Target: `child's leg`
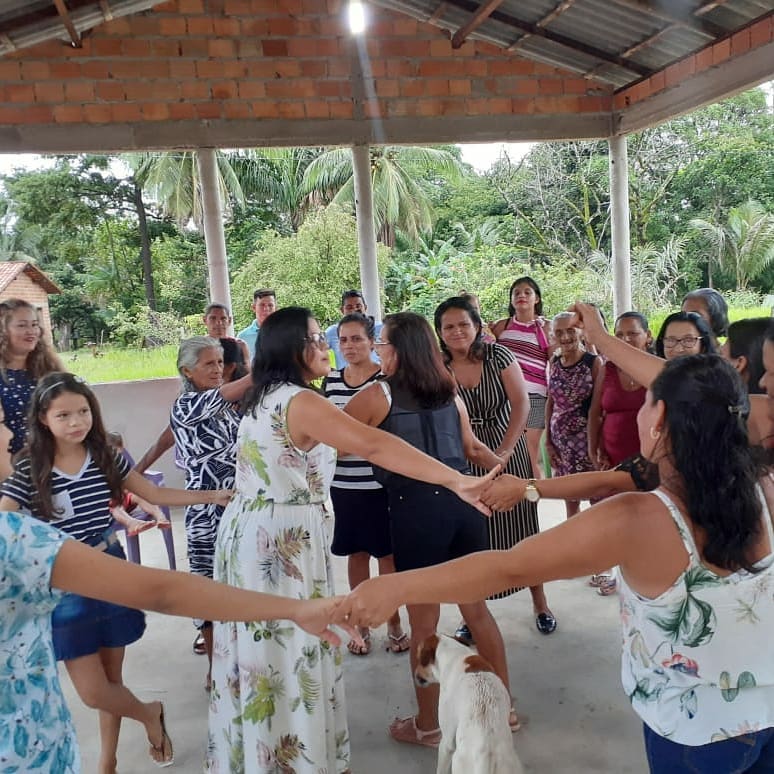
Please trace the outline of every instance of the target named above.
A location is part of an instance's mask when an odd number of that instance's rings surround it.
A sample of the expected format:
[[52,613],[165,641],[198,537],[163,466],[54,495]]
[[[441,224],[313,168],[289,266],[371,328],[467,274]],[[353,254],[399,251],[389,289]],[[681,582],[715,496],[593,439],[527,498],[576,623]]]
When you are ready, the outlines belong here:
[[126,529],[127,535],[134,536],[141,532],[154,527],[156,522],[140,520],[130,516],[122,506],[114,506],[110,508],[110,512],[113,518]]
[[163,757],[171,757],[171,747],[167,751],[161,721],[162,702],[141,702],[122,683],[121,671],[124,648],[103,648],[98,653],[64,661],[65,667],[79,696],[86,706],[100,711],[101,752],[100,757],[100,772],[113,772],[115,768],[116,751],[121,717],[128,717],[144,724],[150,745],[163,752]]

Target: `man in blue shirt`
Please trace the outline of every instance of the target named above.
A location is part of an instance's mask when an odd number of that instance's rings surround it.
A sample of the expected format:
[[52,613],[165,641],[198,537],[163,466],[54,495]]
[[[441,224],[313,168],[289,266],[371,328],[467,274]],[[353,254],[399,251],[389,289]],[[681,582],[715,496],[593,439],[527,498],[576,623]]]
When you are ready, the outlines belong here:
[[255,314],[255,318],[251,324],[237,334],[237,338],[245,342],[249,350],[250,362],[254,359],[255,351],[260,327],[269,315],[273,313],[277,308],[275,291],[270,289],[259,289],[254,292],[254,300],[251,308]]
[[[342,316],[350,314],[357,313],[365,315],[367,312],[367,306],[364,298],[360,290],[353,289],[345,291],[342,295],[340,309]],[[325,334],[330,350],[334,353],[335,359],[335,367],[340,370],[346,366],[346,361],[341,354],[339,346],[338,327],[338,323],[335,323],[326,329]],[[375,332],[378,339],[382,328],[382,323],[377,323],[375,327]],[[379,363],[378,357],[375,351],[371,354],[371,358],[375,363]]]

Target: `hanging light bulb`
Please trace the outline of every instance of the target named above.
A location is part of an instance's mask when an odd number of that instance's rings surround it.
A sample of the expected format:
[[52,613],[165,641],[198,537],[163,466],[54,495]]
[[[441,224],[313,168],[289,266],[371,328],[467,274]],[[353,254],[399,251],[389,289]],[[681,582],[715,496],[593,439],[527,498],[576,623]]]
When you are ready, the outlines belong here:
[[348,15],[350,30],[352,34],[357,35],[361,34],[365,31],[366,21],[365,9],[363,3],[358,0],[350,0],[348,8]]

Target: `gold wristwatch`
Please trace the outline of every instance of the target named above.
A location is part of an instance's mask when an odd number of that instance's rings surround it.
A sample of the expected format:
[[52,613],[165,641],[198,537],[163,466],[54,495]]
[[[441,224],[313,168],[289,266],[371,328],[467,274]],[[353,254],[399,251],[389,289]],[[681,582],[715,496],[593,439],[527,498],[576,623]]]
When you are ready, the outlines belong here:
[[541,499],[541,495],[536,485],[536,479],[530,478],[527,483],[525,487],[525,498],[530,502],[537,503]]

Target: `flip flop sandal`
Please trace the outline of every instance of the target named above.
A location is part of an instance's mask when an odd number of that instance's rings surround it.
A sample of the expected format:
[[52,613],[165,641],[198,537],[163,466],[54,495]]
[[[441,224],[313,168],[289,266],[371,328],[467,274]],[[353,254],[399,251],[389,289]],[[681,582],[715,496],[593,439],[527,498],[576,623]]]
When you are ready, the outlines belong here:
[[521,723],[519,717],[516,712],[514,708],[511,708],[508,720],[510,729],[512,733],[514,733],[521,729]]
[[439,746],[441,738],[441,729],[439,728],[429,731],[423,731],[417,728],[415,716],[404,718],[395,718],[389,727],[388,732],[393,739],[399,742],[435,748]]
[[[162,734],[161,744],[158,746],[150,744],[150,755],[151,759],[156,766],[163,768],[173,765],[174,761],[174,752],[172,742],[167,731],[165,723],[164,707],[162,702],[160,714],[160,722]],[[161,756],[160,760],[154,757],[152,753],[155,753]]]
[[388,634],[388,640],[386,648],[387,651],[397,654],[407,652],[410,648],[410,637],[405,633],[401,633],[400,635]]
[[357,656],[365,656],[370,654],[372,645],[371,642],[371,635],[369,630],[365,633],[361,633],[361,637],[363,641],[364,645],[360,645],[354,640],[350,640],[347,645],[347,648],[350,653]]
[[204,638],[202,634],[198,633],[196,638],[192,646],[192,650],[195,655],[206,655],[206,646]]
[[604,583],[602,583],[597,589],[597,593],[601,596],[607,596],[614,595],[617,591],[617,584],[616,579],[612,578]]

